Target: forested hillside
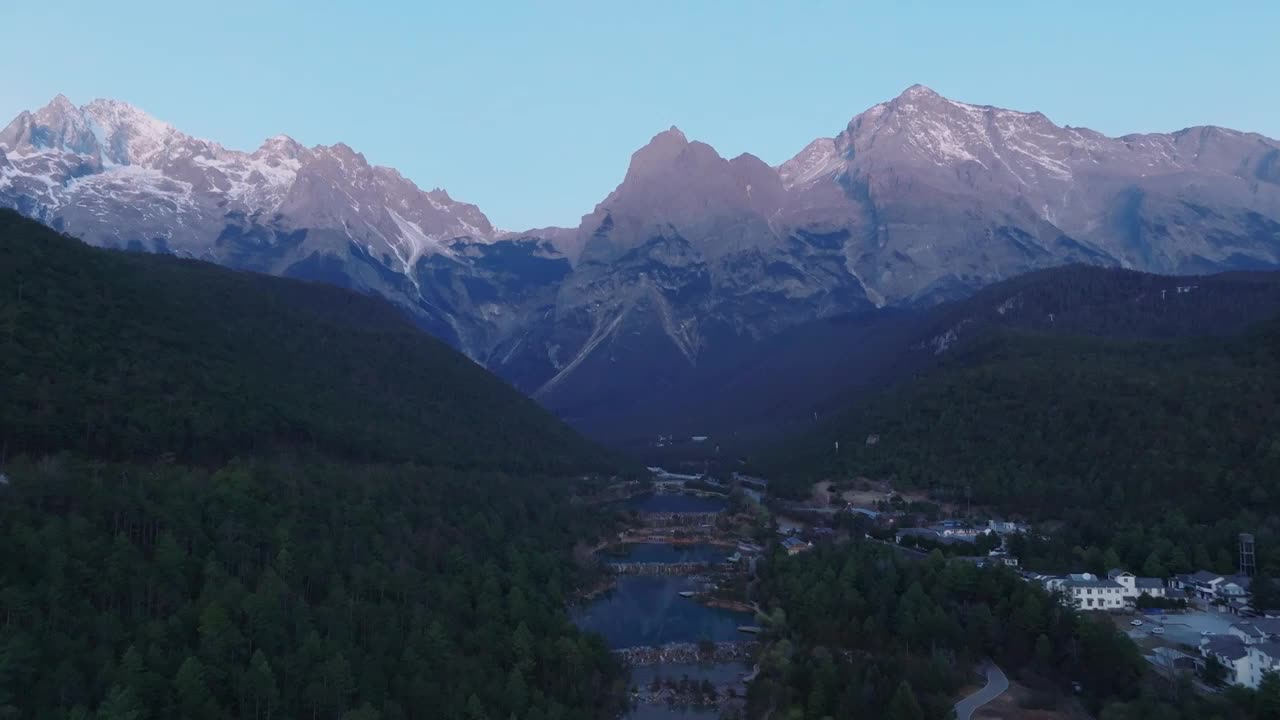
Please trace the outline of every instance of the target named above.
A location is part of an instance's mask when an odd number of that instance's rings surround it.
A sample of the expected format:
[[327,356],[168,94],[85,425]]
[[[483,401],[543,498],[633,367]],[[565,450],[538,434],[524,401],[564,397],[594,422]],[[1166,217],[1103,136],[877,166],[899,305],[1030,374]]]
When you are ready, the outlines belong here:
[[792,558],[776,552],[765,566],[759,589],[769,612],[759,675],[748,689],[748,715],[753,718],[777,717],[803,719],[876,717],[888,720],[940,720],[952,716],[952,704],[976,684],[971,670],[988,657],[1029,690],[1030,705],[1047,709],[1079,699],[1098,717],[1113,720],[1272,717],[1264,711],[1253,713],[1254,697],[1234,693],[1231,702],[1199,698],[1183,687],[1179,698],[1158,695],[1144,678],[1151,674],[1137,647],[1117,630],[1110,617],[1082,615],[1063,606],[1036,584],[1027,583],[1006,567],[979,568],[968,562],[947,562],[936,552],[926,560],[908,558],[876,543],[854,542],[839,546],[827,545]]
[[[1231,338],[1140,341],[1054,337],[1001,331],[963,348],[948,364],[868,398],[814,433],[797,438],[759,458],[758,465],[777,478],[779,491],[800,494],[818,478],[862,476],[893,479],[897,487],[928,489],[940,498],[960,500],[970,488],[973,503],[1039,520],[1064,520],[1060,547],[1036,551],[1065,563],[1071,547],[1095,548],[1097,565],[1108,548],[1133,569],[1141,569],[1154,554],[1153,569],[1182,570],[1209,564],[1229,571],[1234,533],[1243,529],[1274,537],[1280,501],[1280,325],[1273,321],[1246,335]],[[1280,561],[1273,543],[1259,543],[1270,562]],[[880,437],[874,446],[865,441],[872,433]]]
[[728,450],[753,449],[782,433],[810,430],[887,385],[930,371],[996,330],[1015,330],[1060,337],[1102,337],[1118,339],[1165,339],[1236,335],[1280,313],[1280,272],[1234,272],[1215,275],[1174,277],[1080,264],[1029,273],[985,287],[971,297],[930,307],[890,308],[820,319],[733,349],[725,358],[700,356],[697,375],[689,384],[653,394],[630,407],[624,422],[668,427],[663,433],[709,434]]
[[567,559],[573,541],[600,533],[606,520],[567,504],[563,483],[491,474],[461,474],[412,466],[238,461],[213,471],[173,465],[114,465],[60,458],[6,465],[7,483],[0,491],[0,715],[12,718],[130,720],[250,718],[342,718],[346,720],[552,718],[585,720],[609,716],[621,698],[620,667],[599,639],[576,632],[563,609],[576,578]]
[[339,290],[229,271],[197,262],[93,250],[6,212],[0,222],[0,718],[121,720],[261,718],[586,720],[614,716],[622,699],[621,668],[600,640],[577,632],[563,609],[567,595],[583,578],[570,560],[572,547],[610,531],[611,519],[568,502],[583,471],[615,469],[613,459],[456,353],[415,330],[383,303]]
[[278,279],[165,256],[94,249],[8,211],[0,210],[0,422],[5,431],[0,456],[74,449],[110,460],[151,460],[164,455],[197,464],[288,449],[356,460],[410,460],[432,466],[541,472],[609,469],[614,460],[489,373],[414,327],[386,302],[323,285]]

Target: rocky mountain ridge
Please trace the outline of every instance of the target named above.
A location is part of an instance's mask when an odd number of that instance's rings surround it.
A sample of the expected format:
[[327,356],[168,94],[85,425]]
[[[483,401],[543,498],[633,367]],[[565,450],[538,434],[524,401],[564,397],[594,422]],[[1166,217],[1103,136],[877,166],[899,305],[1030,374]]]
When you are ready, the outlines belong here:
[[623,180],[577,226],[512,233],[497,232],[476,206],[454,200],[443,190],[424,191],[392,169],[375,167],[346,145],[308,148],[279,135],[248,154],[192,137],[123,103],[98,100],[79,108],[61,96],[35,113],[23,113],[0,132],[0,202],[93,244],[199,257],[239,268],[327,282],[383,296],[406,309],[417,322],[569,419],[585,426],[734,363],[737,354],[819,319],[867,316],[964,297],[986,285],[1042,268],[1078,262],[1176,275],[1280,266],[1280,143],[1262,136],[1214,127],[1113,138],[1082,128],[1058,127],[1042,115],[955,102],[915,85],[896,98],[866,110],[834,137],[817,139],[776,169],[748,154],[729,159],[672,127],[635,152]]

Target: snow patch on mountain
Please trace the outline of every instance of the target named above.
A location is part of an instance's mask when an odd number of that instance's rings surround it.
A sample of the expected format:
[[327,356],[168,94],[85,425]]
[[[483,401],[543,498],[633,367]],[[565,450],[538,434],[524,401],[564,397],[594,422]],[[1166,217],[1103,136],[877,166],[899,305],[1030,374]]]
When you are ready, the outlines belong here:
[[388,243],[401,262],[403,272],[412,279],[412,270],[418,259],[428,254],[438,253],[453,256],[454,252],[442,242],[442,238],[425,233],[420,225],[403,217],[392,209],[386,208],[388,214],[400,230],[399,243]]

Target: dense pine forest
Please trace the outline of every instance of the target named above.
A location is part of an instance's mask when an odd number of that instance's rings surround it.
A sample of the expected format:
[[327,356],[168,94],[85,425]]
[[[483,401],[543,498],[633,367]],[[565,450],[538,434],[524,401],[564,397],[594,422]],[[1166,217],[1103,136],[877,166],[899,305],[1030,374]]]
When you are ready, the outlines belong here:
[[614,715],[623,695],[622,669],[598,639],[578,633],[563,610],[567,595],[581,578],[570,559],[573,546],[609,530],[610,517],[583,511],[568,499],[590,472],[616,470],[616,461],[461,356],[415,330],[387,305],[345,291],[224,270],[196,262],[91,249],[9,213],[0,213],[0,660],[0,717],[122,720],[173,718],[519,718],[583,720]]
[[0,489],[0,614],[0,709],[17,718],[367,718],[593,718],[607,715],[621,690],[619,668],[600,640],[577,633],[562,608],[575,579],[566,558],[575,540],[602,527],[591,515],[569,509],[561,484],[490,474],[461,474],[416,466],[236,461],[214,471],[174,465],[117,465],[60,458],[7,463],[7,485]]
[[94,249],[9,211],[0,210],[0,426],[6,430],[0,452],[9,455],[73,450],[112,460],[153,460],[163,455],[198,464],[240,454],[258,455],[286,449],[354,460],[384,459],[463,469],[570,472],[613,468],[618,462],[474,363],[413,326],[392,305],[356,293],[319,284],[279,279],[171,257]]
[[1150,673],[1136,646],[1105,617],[1080,615],[1058,603],[1039,586],[1025,582],[1009,569],[947,561],[936,552],[926,560],[909,559],[883,546],[868,542],[824,547],[791,558],[780,552],[770,557],[760,584],[769,609],[760,677],[749,687],[748,712],[751,717],[780,717],[789,720],[872,717],[888,720],[940,720],[951,716],[952,705],[963,688],[981,685],[970,669],[988,657],[1029,690],[1032,703],[1048,709],[1073,698],[1105,720],[1176,720],[1212,717],[1236,720],[1266,717],[1280,697],[1280,682],[1258,694],[1232,691],[1227,698],[1202,699],[1186,687],[1164,687]]
[[[799,438],[759,459],[759,466],[774,477],[777,491],[800,496],[814,479],[862,476],[891,479],[899,489],[926,489],[942,500],[961,501],[971,492],[972,504],[1041,521],[1058,521],[1053,542],[1022,548],[1040,566],[1104,569],[1108,560],[1150,574],[1201,568],[1230,571],[1236,532],[1258,533],[1265,566],[1280,570],[1280,527],[1276,526],[1280,501],[1280,323],[1272,321],[1248,333],[1230,338],[1144,341],[994,332],[966,347],[946,365],[866,399],[816,433]],[[879,443],[864,442],[874,433]]]

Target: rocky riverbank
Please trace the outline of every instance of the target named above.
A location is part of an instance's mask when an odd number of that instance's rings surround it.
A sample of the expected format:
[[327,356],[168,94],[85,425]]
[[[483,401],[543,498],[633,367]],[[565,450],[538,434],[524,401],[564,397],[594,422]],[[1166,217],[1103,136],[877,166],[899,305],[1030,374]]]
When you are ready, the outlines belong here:
[[663,664],[691,664],[704,663],[717,664],[743,661],[752,657],[759,644],[755,641],[723,641],[714,643],[671,643],[659,646],[647,646],[617,649],[613,652],[631,666]]
[[711,607],[746,613],[756,614],[760,612],[759,608],[753,604],[739,600],[708,596],[697,596],[697,600],[704,605]]
[[702,575],[715,567],[719,563],[705,562],[679,562],[673,563],[651,562],[609,562],[608,567],[614,574],[637,575]]
[[605,577],[594,583],[586,587],[579,589],[572,597],[571,605],[586,603],[616,588],[617,584],[616,577],[611,575]]
[[713,524],[719,516],[720,512],[647,512],[640,515],[643,524],[650,527],[687,527]]

